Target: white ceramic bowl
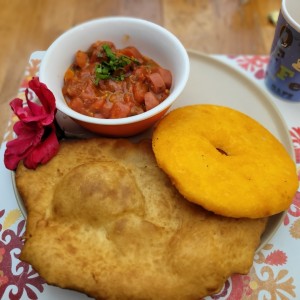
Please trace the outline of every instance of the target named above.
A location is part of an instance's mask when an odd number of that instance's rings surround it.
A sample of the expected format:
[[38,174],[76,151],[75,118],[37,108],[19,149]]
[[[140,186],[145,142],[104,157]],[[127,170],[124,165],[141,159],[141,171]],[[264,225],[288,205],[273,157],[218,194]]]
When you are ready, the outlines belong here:
[[[41,64],[39,77],[41,82],[45,83],[55,96],[58,110],[62,112],[84,127],[94,132],[112,136],[130,136],[141,132],[150,127],[166,113],[169,108],[183,90],[188,79],[190,67],[188,55],[184,47],[181,43],[171,32],[160,26],[146,20],[128,17],[108,17],[106,18],[96,19],[76,26],[64,33],[53,42],[46,52]],[[127,46],[135,46],[144,55],[153,59],[163,67],[170,70],[173,76],[173,81],[169,96],[160,104],[147,112],[138,115],[125,118],[115,119],[103,119],[90,117],[79,113],[69,108],[64,99],[62,92],[64,73],[71,64],[77,50],[87,50],[91,44],[99,40],[113,41],[117,48],[123,48]]]

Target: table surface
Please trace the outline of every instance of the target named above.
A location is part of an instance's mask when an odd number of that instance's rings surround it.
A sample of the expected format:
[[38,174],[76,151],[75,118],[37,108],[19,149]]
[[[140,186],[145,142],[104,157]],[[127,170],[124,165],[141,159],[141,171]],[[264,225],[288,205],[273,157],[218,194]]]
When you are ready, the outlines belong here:
[[8,102],[15,97],[23,75],[30,54],[36,50],[46,50],[53,41],[63,32],[77,24],[93,18],[115,15],[124,15],[144,18],[160,24],[174,33],[182,42],[186,48],[196,50],[208,54],[268,54],[270,49],[275,28],[268,20],[269,13],[280,8],[280,0],[150,0],[91,0],[87,1],[77,0],[29,0],[25,1],[19,0],[0,0],[0,128],[0,136],[2,137],[5,130],[9,115],[9,110]]
[[[115,15],[124,15],[144,18],[162,25],[177,35],[187,49],[192,49],[207,54],[226,54],[220,58],[227,63],[243,71],[264,89],[263,80],[264,72],[275,28],[268,20],[268,14],[279,9],[281,0],[151,0],[91,0],[87,1],[77,0],[26,0],[0,0],[0,132],[1,138],[7,130],[7,124],[11,116],[8,104],[17,94],[26,69],[28,73],[28,60],[32,52],[46,49],[61,33],[77,24],[93,18]],[[247,276],[233,276],[229,281],[230,285],[225,285],[220,294],[208,299],[257,299],[266,293],[273,299],[298,299],[300,291],[298,260],[300,240],[300,191],[299,189],[278,233],[255,257],[254,266]],[[12,187],[6,188],[12,184],[10,175],[1,162],[0,183],[2,192],[8,193],[0,209],[0,227],[16,235],[11,245],[16,248],[20,248],[20,237],[25,223],[20,217],[17,203],[9,200],[14,198]],[[282,112],[290,132],[295,150],[298,172],[300,178],[300,125],[297,113],[300,108],[300,102],[291,104],[274,98],[274,103]],[[40,278],[35,287],[41,288],[39,295],[44,299],[50,287],[43,285]],[[2,264],[1,270],[5,270],[5,275],[10,274],[11,265],[7,264],[5,269]],[[19,286],[28,282],[24,280],[18,282]],[[12,130],[12,124],[8,127]],[[5,262],[11,262],[7,258]],[[13,299],[19,299],[18,295]]]

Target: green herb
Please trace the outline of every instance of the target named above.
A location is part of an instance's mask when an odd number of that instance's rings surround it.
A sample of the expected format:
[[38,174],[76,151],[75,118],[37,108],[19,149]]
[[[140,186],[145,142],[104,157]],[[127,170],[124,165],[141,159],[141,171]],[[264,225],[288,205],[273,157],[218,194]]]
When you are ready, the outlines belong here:
[[116,55],[112,52],[111,48],[106,44],[105,43],[102,47],[106,54],[109,59],[113,60],[113,61],[117,59]]
[[[117,81],[121,81],[125,79],[125,72],[124,67],[132,63],[140,64],[138,60],[134,58],[131,58],[125,55],[117,56],[106,43],[102,47],[108,59],[107,61],[104,61],[96,65],[95,70],[95,84],[97,85],[99,84],[99,80],[112,79]],[[98,57],[102,57],[101,53],[100,55],[99,53]]]

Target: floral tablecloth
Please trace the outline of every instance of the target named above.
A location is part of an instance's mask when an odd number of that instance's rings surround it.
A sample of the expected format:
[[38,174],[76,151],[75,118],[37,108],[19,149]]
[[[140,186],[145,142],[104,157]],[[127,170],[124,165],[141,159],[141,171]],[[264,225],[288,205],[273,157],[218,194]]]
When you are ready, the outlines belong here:
[[[208,300],[215,299],[237,300],[244,299],[300,299],[300,190],[298,190],[281,226],[276,234],[262,250],[255,255],[253,266],[248,275],[234,275],[228,280],[219,294],[212,297],[207,297]],[[28,264],[21,262],[18,258],[22,244],[21,238],[25,228],[25,221],[20,210],[14,194],[11,173],[3,166],[3,156],[5,148],[5,142],[12,138],[12,127],[16,118],[12,116],[10,120],[1,146],[0,179],[0,299],[18,300],[23,299],[88,299],[85,295],[76,292],[63,290],[47,285],[39,275]],[[214,57],[240,70],[256,81],[258,85],[264,88],[265,67],[268,61],[268,56],[235,56],[215,55]],[[294,147],[299,177],[300,180],[300,102],[294,103],[284,101],[271,97],[281,112],[288,126]],[[17,96],[24,99],[24,92],[30,79],[38,74],[40,63],[44,52],[38,51],[32,54]]]

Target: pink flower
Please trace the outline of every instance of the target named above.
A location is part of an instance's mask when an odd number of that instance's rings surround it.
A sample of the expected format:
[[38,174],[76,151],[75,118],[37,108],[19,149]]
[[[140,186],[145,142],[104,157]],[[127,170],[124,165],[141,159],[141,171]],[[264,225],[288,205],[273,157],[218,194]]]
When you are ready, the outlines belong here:
[[23,101],[17,97],[9,103],[13,111],[20,120],[15,124],[13,129],[17,136],[17,138],[7,143],[4,158],[4,162],[7,169],[15,170],[18,164],[22,159],[24,164],[27,168],[34,169],[40,164],[43,164],[49,161],[57,152],[59,148],[59,144],[56,134],[56,129],[54,124],[55,120],[56,108],[55,100],[54,96],[47,86],[39,81],[38,77],[34,77],[28,84],[29,88],[36,94],[40,101],[41,105],[29,100],[28,94],[29,92],[27,88],[25,92],[27,106],[23,106]]

